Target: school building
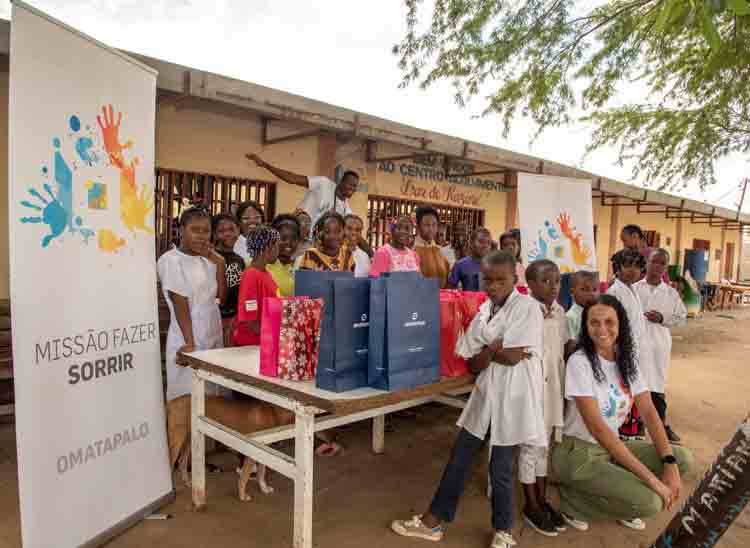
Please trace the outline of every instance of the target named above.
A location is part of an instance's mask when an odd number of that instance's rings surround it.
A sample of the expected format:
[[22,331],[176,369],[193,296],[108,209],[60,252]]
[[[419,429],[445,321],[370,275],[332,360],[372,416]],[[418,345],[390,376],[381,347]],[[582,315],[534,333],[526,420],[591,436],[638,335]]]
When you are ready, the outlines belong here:
[[[301,174],[334,176],[336,169],[353,169],[361,175],[361,187],[351,202],[354,211],[365,219],[370,241],[380,244],[389,219],[424,202],[435,205],[447,223],[464,218],[471,226],[485,225],[496,239],[501,232],[517,225],[516,184],[518,173],[527,172],[579,178],[592,186],[598,265],[601,272],[608,272],[608,258],[620,247],[619,232],[624,225],[635,222],[648,232],[649,243],[669,249],[675,262],[681,262],[687,249],[706,249],[710,256],[709,281],[737,277],[742,258],[742,233],[750,228],[750,215],[651,190],[647,190],[546,160],[413,127],[262,86],[134,54],[140,60],[158,70],[156,122],[156,212],[157,251],[166,251],[176,232],[175,221],[185,201],[200,198],[210,203],[216,213],[249,198],[262,203],[267,216],[295,210],[304,190],[284,183],[245,159],[245,153],[256,152],[271,164]],[[0,181],[7,190],[8,162],[8,67],[10,21],[1,21],[0,26]],[[0,237],[0,299],[9,299],[8,230],[4,229]],[[8,226],[8,190],[0,192],[0,224]]]

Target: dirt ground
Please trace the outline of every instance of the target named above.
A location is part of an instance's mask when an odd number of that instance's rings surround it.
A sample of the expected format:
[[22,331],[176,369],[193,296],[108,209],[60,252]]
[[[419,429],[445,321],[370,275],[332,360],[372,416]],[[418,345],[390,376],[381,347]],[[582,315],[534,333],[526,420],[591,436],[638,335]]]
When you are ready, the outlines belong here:
[[[341,431],[347,450],[341,457],[316,460],[314,542],[317,547],[408,547],[430,544],[423,541],[400,538],[389,531],[389,520],[421,512],[429,501],[444,466],[455,435],[456,410],[436,405],[419,408],[415,417],[398,417],[393,420],[395,431],[386,435],[386,454],[377,456],[370,451],[369,422],[359,423]],[[696,319],[677,331],[668,394],[670,423],[694,452],[696,466],[685,479],[685,495],[691,491],[721,447],[727,442],[750,407],[750,359],[750,311],[742,310]],[[276,473],[271,478],[277,492],[267,497],[258,493],[257,484],[250,484],[255,500],[244,504],[236,498],[235,460],[226,454],[208,458],[226,471],[208,475],[208,511],[201,513],[192,512],[189,490],[178,482],[176,501],[164,510],[173,516],[167,521],[144,521],[110,542],[117,548],[152,546],[163,548],[190,546],[194,548],[223,546],[286,547],[291,545],[293,490],[291,482]],[[672,516],[665,513],[649,521],[646,532],[637,533],[609,523],[595,523],[587,533],[569,531],[554,539],[543,538],[518,522],[514,533],[520,546],[604,548],[648,546]],[[447,547],[486,547],[491,537],[488,500],[484,497],[486,463],[481,458],[454,523],[448,527],[442,544]],[[14,433],[11,426],[0,424],[0,548],[20,546],[20,530]],[[750,546],[750,509],[746,509],[718,545],[724,548],[745,548]]]

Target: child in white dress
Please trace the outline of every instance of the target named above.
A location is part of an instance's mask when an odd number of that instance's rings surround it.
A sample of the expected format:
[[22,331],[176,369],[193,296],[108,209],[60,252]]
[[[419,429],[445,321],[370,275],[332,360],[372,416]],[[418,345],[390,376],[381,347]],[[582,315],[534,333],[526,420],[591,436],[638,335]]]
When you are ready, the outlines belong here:
[[[544,383],[542,397],[546,439],[550,442],[558,443],[562,441],[561,431],[564,424],[564,407],[563,384],[565,363],[564,358],[565,345],[568,341],[568,328],[564,310],[557,300],[560,290],[561,278],[559,269],[555,263],[546,259],[532,262],[526,270],[525,276],[531,295],[537,303],[544,317],[544,323],[542,371]],[[566,529],[563,517],[548,501],[546,495],[548,459],[549,448],[524,444],[520,448],[518,467],[519,480],[524,488],[525,504],[523,511],[523,517],[527,524],[544,536],[554,537]]]
[[[648,378],[653,367],[652,356],[646,334],[646,320],[642,304],[634,289],[634,284],[641,279],[645,260],[639,251],[632,249],[624,249],[615,254],[613,258],[613,265],[616,278],[612,286],[608,289],[607,293],[617,298],[623,306],[628,317],[633,341],[635,348],[636,364],[642,378]],[[620,429],[621,436],[625,439],[638,438],[642,436],[643,428],[637,408],[633,405],[630,415]]]
[[541,359],[542,353],[543,317],[539,304],[529,297],[516,292],[515,258],[507,252],[493,251],[482,261],[482,277],[488,297],[457,346],[456,353],[470,360],[470,367],[478,376],[471,396],[458,422],[460,431],[437,491],[427,511],[408,520],[395,520],[391,528],[399,535],[437,541],[443,538],[442,523],[452,521],[476,456],[488,436],[491,447],[490,471],[492,486],[492,524],[495,534],[492,547],[507,548],[516,544],[511,533],[513,521],[513,454],[515,446],[525,444],[542,447],[547,445],[542,408],[543,381]]
[[650,375],[644,377],[655,407],[665,425],[667,435],[671,443],[679,443],[680,438],[666,423],[667,403],[665,397],[665,388],[668,368],[670,363],[672,343],[671,329],[685,322],[687,318],[687,310],[680,296],[675,289],[663,281],[663,276],[669,263],[669,253],[663,249],[654,249],[648,259],[646,277],[633,286],[638,295],[645,311],[646,321],[646,334],[651,352],[651,359],[654,366],[650,371]]
[[226,296],[225,260],[211,246],[211,218],[207,210],[198,207],[185,210],[180,217],[180,245],[163,254],[157,264],[158,275],[161,282],[162,290],[170,311],[170,324],[166,343],[167,401],[191,393],[191,370],[177,364],[177,353],[223,347],[223,334],[219,304]]

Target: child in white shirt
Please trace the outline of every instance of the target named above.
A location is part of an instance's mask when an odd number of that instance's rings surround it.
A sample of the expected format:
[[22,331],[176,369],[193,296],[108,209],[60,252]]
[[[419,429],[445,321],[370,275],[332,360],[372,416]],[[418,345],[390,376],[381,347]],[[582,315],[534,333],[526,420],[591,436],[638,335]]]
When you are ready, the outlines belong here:
[[489,298],[482,306],[456,348],[458,354],[470,360],[470,367],[478,376],[471,396],[458,422],[461,429],[433,501],[427,511],[408,520],[395,520],[390,527],[399,535],[437,541],[443,538],[442,523],[452,521],[475,459],[488,436],[491,445],[492,523],[495,532],[493,548],[508,548],[516,544],[511,533],[513,518],[513,454],[515,446],[524,444],[542,447],[547,446],[542,407],[543,381],[541,359],[542,353],[543,317],[539,304],[531,298],[516,291],[515,259],[510,253],[494,251],[483,258],[482,271],[484,287]]
[[225,260],[211,247],[211,219],[207,210],[195,207],[183,211],[180,217],[180,245],[163,254],[158,261],[157,269],[163,293],[170,310],[170,323],[166,345],[167,401],[191,393],[192,381],[192,369],[178,365],[178,354],[223,347],[223,331],[218,302],[223,302],[226,296]]
[[[561,280],[560,271],[555,263],[546,259],[532,262],[525,271],[525,278],[532,296],[537,302],[544,319],[542,374],[544,381],[542,399],[546,439],[561,442],[561,430],[564,423],[563,413],[564,409],[563,383],[564,375],[564,348],[569,339],[567,323],[564,310],[557,300],[559,295]],[[558,532],[565,530],[565,522],[561,514],[551,506],[546,497],[548,448],[524,444],[520,448],[518,467],[519,478],[524,490],[525,505],[523,509],[524,520],[536,531],[546,536],[557,536]]]
[[[624,249],[615,254],[613,258],[613,264],[616,280],[606,293],[618,299],[625,309],[629,321],[632,338],[635,349],[636,362],[642,378],[648,378],[653,365],[649,342],[646,336],[646,319],[641,301],[634,289],[634,284],[640,280],[645,263],[645,259],[638,250],[630,249]],[[643,427],[636,407],[634,405],[630,415],[620,429],[620,435],[626,439],[638,438],[642,435]]]
[[569,340],[577,342],[580,335],[582,314],[585,307],[594,303],[599,295],[599,280],[597,272],[585,271],[579,271],[573,274],[571,281],[571,295],[573,298],[573,304],[566,314],[567,325],[568,325]]
[[663,249],[654,249],[647,262],[646,277],[633,286],[642,303],[646,319],[646,335],[651,353],[651,362],[653,366],[644,378],[659,416],[665,424],[665,429],[670,442],[678,443],[681,439],[666,423],[666,409],[665,388],[667,373],[670,361],[672,343],[671,328],[684,323],[687,317],[687,311],[680,296],[675,289],[663,281],[663,276],[669,262],[669,253]]

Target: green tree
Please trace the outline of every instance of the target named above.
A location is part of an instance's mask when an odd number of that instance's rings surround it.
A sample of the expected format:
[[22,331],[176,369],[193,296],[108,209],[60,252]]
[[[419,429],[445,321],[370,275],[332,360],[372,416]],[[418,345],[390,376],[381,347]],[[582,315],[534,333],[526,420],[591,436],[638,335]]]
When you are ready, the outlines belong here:
[[702,187],[715,182],[715,161],[730,153],[748,153],[750,140],[750,0],[614,0],[583,9],[581,0],[433,0],[432,12],[421,0],[407,0],[407,34],[393,49],[403,73],[402,86],[416,83],[425,88],[444,79],[454,84],[456,101],[462,106],[477,96],[485,99],[483,115],[500,115],[506,137],[515,116],[530,117],[539,133],[549,127],[565,125],[579,118],[593,124],[594,132],[586,152],[605,146],[617,147],[620,162],[630,162],[635,177],[668,189],[696,180]]

